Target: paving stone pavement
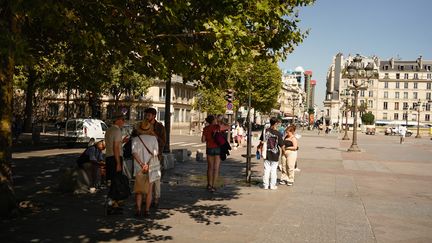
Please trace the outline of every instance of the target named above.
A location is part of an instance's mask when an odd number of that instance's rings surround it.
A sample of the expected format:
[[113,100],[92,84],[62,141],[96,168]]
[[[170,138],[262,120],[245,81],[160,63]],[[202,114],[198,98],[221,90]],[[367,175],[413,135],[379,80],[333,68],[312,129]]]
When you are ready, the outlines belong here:
[[[67,231],[55,234],[45,230],[40,233],[38,242],[55,242],[60,239],[69,242],[134,242],[138,240],[149,242],[159,241],[188,242],[200,241],[211,242],[432,242],[432,142],[427,136],[421,139],[407,138],[405,144],[398,144],[398,137],[380,135],[370,136],[360,134],[358,143],[363,152],[351,153],[345,152],[352,141],[342,141],[339,134],[319,135],[311,131],[304,131],[299,142],[300,146],[298,163],[301,170],[296,176],[295,184],[291,187],[280,185],[277,190],[262,190],[259,181],[262,174],[262,161],[252,160],[253,182],[249,187],[245,182],[245,160],[241,155],[245,153],[245,148],[234,150],[227,161],[222,162],[221,168],[220,189],[212,195],[205,190],[206,162],[190,161],[176,164],[176,168],[166,174],[163,181],[161,209],[149,219],[138,220],[133,218],[133,199],[128,201],[125,215],[108,218],[99,214],[96,209],[99,205],[87,206],[96,210],[90,215],[81,212],[75,216],[92,222],[91,231],[82,226],[68,235]],[[18,233],[22,229],[21,241],[26,241],[34,235],[28,232],[28,228],[14,226],[23,221],[17,220],[11,223]],[[61,220],[54,217],[47,221],[52,227]],[[97,195],[94,200],[100,202]],[[5,238],[11,237],[10,232]]]

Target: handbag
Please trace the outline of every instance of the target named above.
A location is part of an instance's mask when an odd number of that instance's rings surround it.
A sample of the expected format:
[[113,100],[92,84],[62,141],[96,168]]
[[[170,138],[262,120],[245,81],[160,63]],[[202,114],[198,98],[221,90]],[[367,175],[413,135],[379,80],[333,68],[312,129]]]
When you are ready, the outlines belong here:
[[148,192],[149,186],[149,181],[148,174],[146,173],[138,172],[135,177],[134,192],[137,193],[145,194]]
[[125,175],[120,172],[117,172],[111,182],[111,186],[108,195],[111,199],[116,200],[123,200],[128,198],[131,194],[131,193],[129,185],[129,179]]
[[213,139],[218,146],[222,146],[223,145],[227,142],[225,136],[218,130],[213,133]]
[[138,136],[143,145],[151,156],[150,160],[146,163],[149,165],[148,174],[150,184],[151,183],[161,178],[161,170],[160,163],[158,157],[158,156],[151,152],[140,137]]

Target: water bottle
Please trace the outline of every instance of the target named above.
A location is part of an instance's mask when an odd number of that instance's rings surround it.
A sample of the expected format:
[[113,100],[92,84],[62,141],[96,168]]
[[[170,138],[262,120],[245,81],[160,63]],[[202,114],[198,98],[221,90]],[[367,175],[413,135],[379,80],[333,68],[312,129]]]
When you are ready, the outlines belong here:
[[259,160],[260,158],[260,153],[257,149],[256,154],[256,159]]

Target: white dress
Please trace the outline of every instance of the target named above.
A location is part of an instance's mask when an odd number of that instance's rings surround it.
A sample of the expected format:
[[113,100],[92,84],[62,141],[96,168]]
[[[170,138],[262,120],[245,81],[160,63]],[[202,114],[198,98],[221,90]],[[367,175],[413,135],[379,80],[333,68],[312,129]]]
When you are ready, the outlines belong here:
[[[150,160],[151,156],[140,140],[140,137],[150,151],[152,151],[154,155],[158,155],[158,144],[156,136],[146,135],[141,135],[138,137],[133,137],[132,144],[132,153],[137,155],[140,160],[145,163],[146,163]],[[141,166],[138,162],[134,160],[134,175],[136,175],[139,171],[143,170]]]

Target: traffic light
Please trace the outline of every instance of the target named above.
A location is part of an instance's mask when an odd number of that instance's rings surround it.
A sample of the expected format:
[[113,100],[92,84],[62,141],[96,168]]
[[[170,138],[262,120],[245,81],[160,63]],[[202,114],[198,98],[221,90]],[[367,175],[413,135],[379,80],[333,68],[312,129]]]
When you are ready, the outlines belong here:
[[234,91],[231,89],[227,89],[226,91],[225,100],[229,102],[230,103],[232,103],[234,99]]

